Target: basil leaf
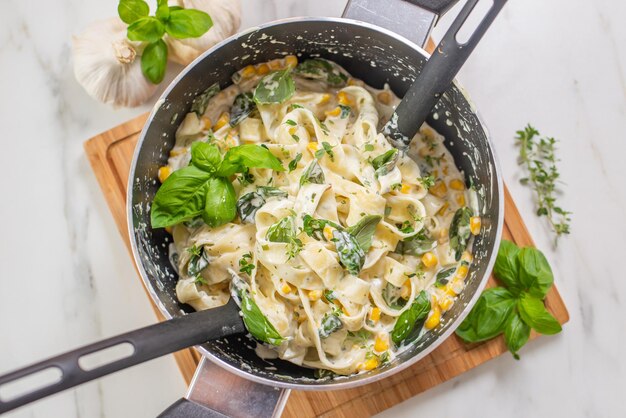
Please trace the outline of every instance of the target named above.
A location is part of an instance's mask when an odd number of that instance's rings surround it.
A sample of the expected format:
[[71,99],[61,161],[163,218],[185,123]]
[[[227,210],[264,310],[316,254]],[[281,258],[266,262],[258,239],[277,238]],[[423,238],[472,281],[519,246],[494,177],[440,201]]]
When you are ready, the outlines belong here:
[[394,252],[400,254],[404,255],[408,255],[421,256],[427,252],[435,249],[437,245],[437,241],[429,238],[423,230],[418,233],[399,242],[398,243]]
[[472,210],[468,207],[463,207],[456,211],[450,225],[449,231],[450,247],[455,253],[456,262],[460,260],[462,254],[467,247],[467,244],[471,234],[469,225],[472,214]]
[[445,286],[449,281],[449,277],[456,271],[456,267],[450,267],[452,268],[443,269],[438,272],[436,276],[436,280],[435,285],[439,288],[441,288]]
[[149,15],[149,5],[145,1],[141,0],[120,0],[117,8],[119,16],[123,22],[127,24],[131,24],[140,19]]
[[323,294],[325,299],[329,302],[332,302],[336,300],[336,298],[333,291],[329,289],[326,289]]
[[201,247],[199,254],[193,254],[188,263],[187,270],[188,275],[192,277],[196,276],[209,265],[209,261],[205,252]]
[[214,145],[201,142],[194,142],[191,147],[192,160],[191,160],[192,164],[201,169],[210,173],[214,173],[217,169],[222,159],[221,154],[218,147]]
[[284,198],[283,199],[288,197],[288,193],[280,189],[275,187],[263,186],[258,186],[257,191],[259,193],[265,198],[268,199],[273,197],[282,198]]
[[319,241],[322,240],[326,240],[323,234],[323,230],[326,225],[329,225],[337,229],[342,230],[343,228],[339,225],[331,221],[322,219],[315,219],[306,213],[303,217],[303,231],[309,236],[314,238]]
[[348,79],[348,78],[345,74],[341,72],[337,66],[330,62],[322,59],[308,59],[299,64],[294,70],[295,73],[305,78],[323,80],[329,84],[337,87],[345,85]]
[[237,204],[237,212],[240,218],[243,223],[253,223],[255,218],[256,213],[266,202],[262,195],[256,192],[251,192],[244,195],[238,199]]
[[241,301],[241,310],[244,323],[251,335],[255,338],[263,342],[274,345],[279,345],[285,340],[263,313],[259,307],[250,295],[248,291],[242,290],[240,295]]
[[170,8],[169,8],[167,0],[157,0],[157,9],[155,14],[156,16],[160,21],[165,23],[169,18],[170,16]]
[[376,228],[382,217],[378,215],[367,215],[362,218],[354,225],[345,230],[353,236],[363,251],[366,252],[370,249],[372,238],[376,230]]
[[229,180],[222,177],[212,177],[209,181],[208,189],[206,195],[206,202],[204,211],[202,215],[206,224],[212,227],[217,227],[232,221],[236,215],[236,195],[232,184]]
[[211,177],[210,174],[194,166],[189,166],[178,170],[174,171],[161,186],[158,190],[154,198],[151,209],[151,224],[153,228],[158,228],[170,226],[189,220],[199,215],[204,211],[209,181]]
[[518,259],[520,268],[519,275],[519,281],[522,285],[531,295],[543,300],[553,284],[553,274],[549,264],[542,252],[534,248],[526,247],[519,250]]
[[325,184],[325,178],[324,173],[322,169],[317,160],[313,160],[309,165],[304,171],[300,179],[300,185],[302,186],[308,183],[321,184]]
[[233,105],[230,112],[230,124],[233,128],[240,123],[244,119],[248,117],[256,108],[256,103],[254,102],[252,93],[251,92],[239,94],[235,99]]
[[144,50],[141,59],[141,66],[143,74],[154,84],[158,84],[163,80],[167,64],[167,57],[168,53],[167,46],[163,40],[160,39],[155,42],[148,44]]
[[147,16],[139,19],[130,24],[127,29],[127,37],[132,41],[139,41],[151,43],[160,41],[165,31],[164,25],[156,17]]
[[330,336],[334,332],[342,328],[344,323],[340,320],[338,316],[338,312],[334,312],[325,314],[321,322],[319,330],[319,334],[320,338],[326,338]]
[[208,31],[213,25],[211,17],[205,12],[195,9],[170,10],[170,15],[168,21],[166,22],[165,29],[170,36],[177,39],[194,38],[200,37]]
[[238,172],[242,172],[249,168],[268,168],[277,171],[284,171],[279,159],[274,156],[268,149],[259,145],[249,144],[246,144],[230,148],[225,155],[217,173],[219,176],[228,177]]
[[266,239],[271,242],[286,243],[290,243],[294,239],[295,235],[295,225],[293,216],[288,216],[283,218],[268,228],[266,235]]
[[395,148],[380,155],[373,159],[371,163],[375,170],[377,178],[383,176],[389,173],[395,166],[398,160],[399,156],[398,149]]
[[295,84],[289,70],[284,70],[271,73],[264,77],[257,86],[254,93],[254,100],[259,104],[265,104],[282,103],[292,97],[295,92]]
[[290,161],[288,165],[288,169],[290,173],[296,169],[300,160],[301,160],[302,156],[302,154],[300,153],[298,153],[293,160]]
[[365,254],[363,250],[359,245],[356,239],[352,235],[345,231],[335,229],[333,232],[333,241],[335,244],[339,258],[340,263],[347,269],[350,274],[357,275],[360,271],[364,264],[365,258]]
[[392,339],[395,344],[398,345],[412,334],[414,330],[420,329],[427,317],[431,309],[431,302],[428,293],[422,290],[412,303],[410,307],[401,314],[398,318],[391,334]]
[[220,92],[220,87],[218,83],[214,83],[203,92],[196,96],[192,102],[191,111],[196,113],[198,116],[202,116],[205,112],[209,102],[211,98]]
[[494,274],[513,294],[517,295],[520,293],[522,286],[518,278],[520,270],[518,255],[520,251],[519,247],[511,241],[506,240],[502,240],[498,252],[494,268]]
[[522,320],[517,312],[513,312],[510,316],[504,330],[504,336],[507,347],[516,359],[520,359],[517,353],[521,347],[525,345],[529,338],[531,328],[524,322]]
[[490,339],[502,333],[509,317],[515,306],[516,302],[514,295],[506,289],[501,287],[496,287],[485,290],[481,295],[478,301],[470,313],[456,331],[457,335],[467,342],[476,342]]
[[389,307],[395,310],[399,310],[406,305],[407,301],[401,297],[402,287],[397,287],[392,284],[388,282],[382,292],[383,299]]
[[549,335],[559,333],[562,329],[560,324],[546,309],[542,300],[527,293],[524,293],[518,301],[517,306],[521,317],[524,322],[536,331],[542,334]]

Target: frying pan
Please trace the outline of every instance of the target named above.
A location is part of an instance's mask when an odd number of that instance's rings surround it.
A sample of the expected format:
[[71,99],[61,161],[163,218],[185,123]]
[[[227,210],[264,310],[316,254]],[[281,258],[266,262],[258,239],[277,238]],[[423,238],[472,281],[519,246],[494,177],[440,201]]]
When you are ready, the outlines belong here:
[[[230,75],[245,66],[295,53],[302,59],[319,56],[335,61],[356,77],[377,88],[387,83],[398,96],[404,97],[429,56],[422,48],[439,15],[448,10],[457,0],[350,0],[342,18],[302,18],[282,20],[251,29],[224,41],[201,56],[179,74],[163,94],[152,111],[138,143],[130,173],[127,201],[129,232],[134,257],[143,280],[155,304],[168,319],[181,318],[194,312],[192,308],[177,301],[175,291],[178,278],[167,257],[171,238],[164,230],[150,228],[150,205],[158,188],[156,180],[158,168],[166,163],[169,151],[174,146],[176,129],[190,109],[193,98],[216,81],[223,88],[230,84]],[[278,359],[264,360],[254,352],[255,342],[241,335],[214,340],[197,347],[203,356],[187,396],[163,412],[162,417],[239,416],[265,417],[280,414],[290,389],[307,390],[328,390],[349,388],[373,382],[405,369],[430,353],[452,333],[469,312],[487,281],[499,244],[503,220],[502,182],[495,156],[485,127],[464,90],[455,82],[448,90],[437,93],[437,104],[425,120],[446,138],[446,145],[468,181],[476,186],[483,227],[473,244],[474,262],[471,266],[464,290],[439,326],[382,368],[356,375],[317,379],[312,370]],[[121,361],[117,363],[94,370],[93,378],[120,369]],[[74,360],[58,356],[59,366],[63,371],[76,369]],[[478,0],[469,0],[461,13],[466,18]],[[201,324],[211,316],[211,311],[192,315]],[[150,343],[148,338],[133,343],[136,352]],[[99,343],[84,348],[85,354],[107,345]],[[477,39],[470,38],[467,44],[454,46],[473,48]],[[157,335],[164,323],[150,327],[153,336]],[[185,326],[193,333],[190,321],[174,321]],[[172,341],[172,347],[184,348],[182,341]],[[505,0],[496,0],[493,4],[501,6]],[[120,335],[115,341],[126,341]]]

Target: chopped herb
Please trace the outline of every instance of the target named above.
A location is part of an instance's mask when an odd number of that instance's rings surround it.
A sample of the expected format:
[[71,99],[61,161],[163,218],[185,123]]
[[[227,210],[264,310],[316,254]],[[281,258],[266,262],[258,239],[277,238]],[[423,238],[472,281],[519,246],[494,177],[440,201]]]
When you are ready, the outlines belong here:
[[342,105],[340,103],[339,107],[341,110],[340,118],[343,119],[344,119],[350,116],[352,110],[350,106]]
[[329,289],[327,289],[324,291],[324,295],[325,299],[329,302],[332,302],[336,300],[336,298],[333,291]]
[[322,146],[323,147],[315,152],[315,158],[320,159],[325,155],[323,154],[327,154],[331,160],[332,161],[334,162],[334,152],[331,150],[335,147],[326,142],[325,141],[321,143]]
[[387,174],[395,167],[399,157],[398,149],[394,148],[374,158],[371,163],[375,170],[377,178],[383,176]]
[[292,139],[297,142],[301,141],[300,140],[300,137],[299,136],[295,134],[291,134]]
[[297,126],[297,124],[294,120],[290,119],[289,119],[284,123],[290,126]]
[[418,180],[423,187],[423,188],[427,190],[434,186],[435,182],[435,180],[434,176],[430,175],[429,175],[425,177],[418,178]]
[[249,253],[244,254],[240,260],[239,259],[240,272],[249,274],[250,275],[255,266],[254,264],[250,262],[252,259],[252,255],[249,251]]
[[368,143],[364,145],[364,151],[366,152],[370,152],[374,150],[374,145]]
[[294,171],[297,167],[298,164],[302,157],[302,153],[298,153],[294,159],[289,162],[288,167],[288,171],[290,172]]
[[194,283],[197,285],[208,285],[208,283],[205,278],[199,274],[195,276]]
[[313,160],[305,170],[300,179],[300,185],[302,186],[308,183],[320,184],[324,184],[325,180],[324,172],[323,171],[317,160]]

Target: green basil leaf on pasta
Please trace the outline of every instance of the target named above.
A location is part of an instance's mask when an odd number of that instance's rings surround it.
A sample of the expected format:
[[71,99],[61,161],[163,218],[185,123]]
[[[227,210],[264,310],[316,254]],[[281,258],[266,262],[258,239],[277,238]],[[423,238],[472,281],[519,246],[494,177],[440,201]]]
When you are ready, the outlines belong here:
[[481,295],[478,301],[470,313],[456,331],[457,335],[467,342],[477,342],[490,339],[502,333],[506,324],[508,318],[516,304],[516,300],[513,294],[506,289],[501,287],[496,287],[485,290]]
[[214,145],[198,141],[192,144],[191,149],[192,158],[191,161],[193,165],[210,173],[214,173],[221,163],[222,157],[218,147]]
[[392,284],[388,282],[382,292],[383,299],[388,306],[392,309],[397,310],[401,309],[406,305],[407,301],[406,299],[402,298],[402,287],[397,287]]
[[334,87],[340,87],[345,85],[348,79],[348,78],[339,68],[339,67],[328,61],[323,59],[307,59],[299,64],[295,69],[294,72],[302,77],[312,79],[325,81],[330,85]]
[[416,234],[403,240],[398,243],[394,252],[403,255],[409,255],[420,256],[430,251],[434,250],[437,246],[437,241],[428,237],[423,229]]
[[334,332],[342,328],[343,324],[338,315],[339,315],[337,311],[334,311],[330,313],[326,313],[322,319],[318,333],[319,333],[320,338],[326,338],[330,336]]
[[294,239],[296,233],[296,229],[294,217],[288,216],[283,218],[274,224],[269,227],[266,234],[266,239],[271,242],[286,243],[292,242],[290,241]]
[[319,184],[325,184],[325,178],[323,170],[319,164],[317,160],[313,160],[305,170],[301,176],[300,181],[300,185],[302,186],[308,183]]
[[498,252],[494,268],[494,274],[510,291],[516,295],[520,293],[522,286],[518,278],[520,269],[518,257],[520,250],[513,242],[506,240],[502,240]]
[[340,263],[344,266],[349,273],[353,275],[358,275],[364,264],[365,260],[365,253],[353,236],[346,231],[335,229],[333,232],[333,238],[332,240],[335,244]]
[[389,173],[395,167],[399,157],[398,149],[395,148],[380,155],[373,159],[371,163],[375,171],[377,177],[381,177]]
[[254,92],[254,100],[259,104],[267,104],[282,103],[292,97],[295,92],[295,84],[289,70],[284,70],[271,73],[264,77],[259,83]]
[[376,228],[382,217],[378,215],[366,215],[359,220],[356,224],[346,229],[346,231],[352,235],[365,253],[370,249],[372,238],[376,230]]
[[147,16],[139,19],[130,24],[127,29],[127,36],[132,41],[139,41],[151,43],[154,43],[160,40],[165,32],[165,28],[162,22],[155,17]]
[[209,87],[201,93],[196,96],[192,102],[191,111],[196,113],[198,116],[202,116],[205,112],[209,102],[211,98],[220,92],[220,87],[218,83],[215,83]]
[[141,0],[120,0],[118,4],[118,14],[120,18],[123,22],[127,24],[131,24],[140,19],[149,15],[149,5],[145,1]]
[[452,267],[450,268],[446,268],[439,271],[436,275],[435,287],[442,288],[444,287],[448,284],[450,276],[456,271],[456,267]]
[[423,290],[422,290],[412,303],[410,307],[401,314],[398,318],[391,334],[392,340],[397,346],[412,335],[416,329],[420,330],[431,309],[431,303],[429,294]]
[[541,334],[550,335],[558,333],[562,330],[560,323],[547,311],[542,300],[527,293],[524,293],[518,302],[517,306],[522,320],[533,329]]
[[170,36],[177,39],[194,38],[200,37],[208,31],[212,26],[213,24],[211,17],[205,12],[195,9],[188,9],[174,10],[170,9],[170,14],[165,26],[165,29]]
[[188,250],[191,254],[187,267],[187,274],[192,277],[194,277],[201,273],[209,264],[209,261],[206,253],[202,247],[197,247],[194,245]]
[[266,202],[265,198],[259,193],[255,192],[251,192],[244,195],[238,199],[237,204],[237,212],[240,218],[243,223],[254,223],[256,213]]
[[201,214],[206,224],[212,227],[217,227],[232,221],[236,216],[236,195],[232,183],[227,179],[220,177],[212,177],[209,181],[206,197],[205,211]]
[[249,116],[256,108],[256,103],[253,99],[252,93],[248,92],[239,94],[235,99],[230,111],[230,125],[233,127],[237,126],[240,122]]
[[531,329],[521,318],[517,312],[511,314],[509,319],[506,324],[504,331],[504,336],[507,347],[516,359],[519,359],[518,351],[525,345],[529,338]]
[[[244,323],[247,329],[253,337],[263,342],[274,345],[280,345],[284,339],[264,314],[251,296],[248,290],[241,285],[239,286],[235,285],[240,301],[240,306]],[[243,281],[239,277],[238,281]]]
[[159,39],[159,40],[146,46],[141,57],[141,66],[143,74],[154,84],[158,84],[163,80],[167,64],[167,55],[168,53],[167,46],[163,40]]
[[276,171],[285,171],[284,167],[281,165],[280,160],[276,157],[266,148],[260,145],[248,144],[232,147],[227,152],[217,173],[220,176],[227,177],[250,168],[267,168]]
[[519,265],[519,279],[524,289],[528,291],[531,295],[541,299],[544,299],[553,284],[553,274],[550,266],[547,260],[541,251],[531,247],[521,248],[518,255]]
[[455,260],[459,261],[463,252],[467,248],[467,244],[471,235],[470,226],[470,219],[472,215],[472,210],[468,207],[463,207],[456,211],[451,222],[449,230],[449,238],[450,248],[455,252]]
[[173,172],[161,186],[158,190],[153,201],[151,209],[151,223],[153,228],[158,228],[170,226],[189,220],[199,215],[204,211],[208,186],[211,175],[208,173],[194,166],[189,166]]

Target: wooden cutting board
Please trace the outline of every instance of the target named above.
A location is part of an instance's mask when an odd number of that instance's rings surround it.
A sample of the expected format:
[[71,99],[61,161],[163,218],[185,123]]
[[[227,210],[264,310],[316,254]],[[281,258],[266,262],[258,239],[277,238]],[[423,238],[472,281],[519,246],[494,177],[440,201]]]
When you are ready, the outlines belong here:
[[[366,417],[378,413],[467,371],[507,351],[502,337],[483,343],[467,345],[453,335],[428,356],[413,366],[382,381],[354,389],[323,392],[292,391],[283,416],[302,418],[318,416],[349,417]],[[86,152],[120,232],[130,252],[130,246],[127,231],[125,198],[127,182],[134,149],[147,116],[145,114],[92,138],[85,143]],[[533,246],[533,242],[508,191],[505,186],[505,222],[502,237],[513,241],[520,246]],[[194,349],[187,349],[174,354],[184,378],[189,384],[201,355]],[[563,324],[569,320],[569,314],[557,290],[554,286],[546,298],[547,309]],[[153,305],[154,310],[160,321],[164,318]],[[488,286],[492,286],[496,283],[491,276]],[[533,331],[531,339],[538,337]]]

